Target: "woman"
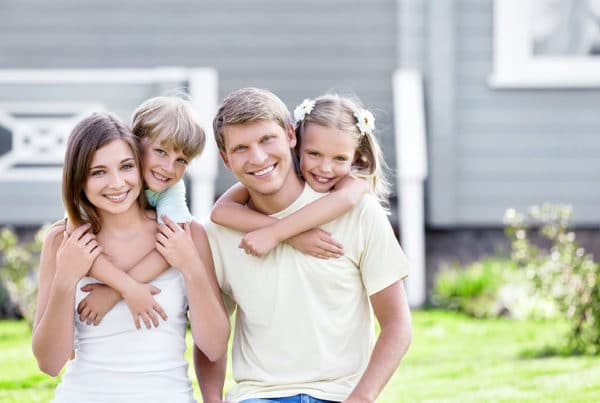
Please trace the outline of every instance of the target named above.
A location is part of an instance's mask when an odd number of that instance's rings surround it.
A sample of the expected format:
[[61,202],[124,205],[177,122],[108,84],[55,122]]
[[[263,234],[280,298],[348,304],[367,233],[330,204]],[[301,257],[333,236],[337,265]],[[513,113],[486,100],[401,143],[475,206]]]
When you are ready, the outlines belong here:
[[[33,351],[41,370],[53,376],[57,375],[74,352],[74,358],[66,370],[56,391],[55,402],[111,402],[132,401],[157,402],[193,402],[191,384],[187,374],[188,365],[183,356],[185,349],[186,314],[189,306],[192,332],[197,345],[214,360],[225,353],[229,326],[215,279],[202,263],[198,250],[203,232],[192,235],[189,225],[182,228],[172,224],[158,228],[154,212],[145,209],[140,172],[140,157],[136,141],[127,127],[111,115],[95,114],[79,122],[68,140],[63,177],[63,200],[70,220],[76,228],[70,235],[66,234],[64,225],[56,225],[49,232],[44,242],[40,261],[39,290],[32,342]],[[157,229],[163,255],[178,270],[170,268],[151,283],[162,291],[154,297],[169,317],[156,328],[137,330],[123,301],[119,302],[105,317],[99,326],[90,326],[79,320],[74,309],[85,294],[80,287],[96,280],[85,276],[97,256],[102,252],[118,267],[131,267],[155,247]]]

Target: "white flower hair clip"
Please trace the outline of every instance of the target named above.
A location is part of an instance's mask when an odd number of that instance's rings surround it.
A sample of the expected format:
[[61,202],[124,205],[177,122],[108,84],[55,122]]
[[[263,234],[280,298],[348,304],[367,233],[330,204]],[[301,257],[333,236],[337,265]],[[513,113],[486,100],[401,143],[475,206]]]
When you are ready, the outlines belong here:
[[361,109],[360,111],[354,113],[355,118],[356,116],[357,121],[356,125],[359,129],[362,135],[368,134],[372,135],[375,128],[375,120],[373,115],[370,111],[365,109]]
[[315,101],[310,99],[305,99],[304,101],[295,108],[293,113],[296,123],[303,120],[307,114],[310,114],[313,109],[315,105]]

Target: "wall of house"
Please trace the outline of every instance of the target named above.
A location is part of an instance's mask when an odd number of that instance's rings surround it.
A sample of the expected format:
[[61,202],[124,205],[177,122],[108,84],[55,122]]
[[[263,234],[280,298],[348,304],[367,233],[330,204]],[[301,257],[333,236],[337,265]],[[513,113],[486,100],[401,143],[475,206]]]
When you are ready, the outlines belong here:
[[[174,0],[167,3],[155,0],[97,0],[82,2],[71,0],[59,0],[49,3],[30,0],[0,2],[0,68],[141,68],[161,66],[213,67],[218,71],[220,98],[232,90],[246,86],[257,86],[273,90],[293,109],[301,100],[329,91],[356,94],[376,114],[378,131],[388,162],[394,167],[392,115],[392,74],[396,66],[396,0],[382,0],[366,2],[356,0],[342,0],[287,2],[272,0],[256,0],[251,2]],[[233,181],[231,175],[221,166],[216,192],[223,192]],[[130,97],[127,92],[113,94],[117,99]]]
[[580,225],[596,225],[600,223],[600,188],[598,180],[600,176],[600,89],[493,89],[487,84],[493,68],[493,0],[457,0],[438,2],[429,0],[425,12],[428,28],[426,66],[431,173],[428,189],[428,222],[435,227],[476,226],[501,226],[504,210],[509,207],[524,208],[547,201],[572,204],[574,208],[574,221]]

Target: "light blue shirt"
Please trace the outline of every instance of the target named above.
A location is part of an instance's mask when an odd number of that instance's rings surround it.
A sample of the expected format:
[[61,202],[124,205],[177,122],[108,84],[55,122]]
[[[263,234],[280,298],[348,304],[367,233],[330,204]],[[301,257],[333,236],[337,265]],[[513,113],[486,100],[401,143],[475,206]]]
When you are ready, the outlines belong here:
[[150,205],[156,208],[157,220],[159,224],[165,224],[161,218],[162,215],[166,215],[172,220],[177,223],[192,222],[193,217],[188,208],[186,201],[186,189],[183,179],[178,182],[164,191],[159,193],[153,191],[149,189],[145,189],[145,195]]

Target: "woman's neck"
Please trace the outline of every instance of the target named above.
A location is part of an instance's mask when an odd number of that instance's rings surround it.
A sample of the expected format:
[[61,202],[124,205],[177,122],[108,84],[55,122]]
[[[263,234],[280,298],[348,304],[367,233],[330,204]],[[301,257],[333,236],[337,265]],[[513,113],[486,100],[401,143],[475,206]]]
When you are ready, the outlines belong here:
[[102,224],[101,234],[110,234],[111,237],[127,237],[139,232],[141,225],[148,219],[145,214],[144,210],[136,204],[125,212],[117,214],[113,214],[105,212],[100,212],[100,217]]

